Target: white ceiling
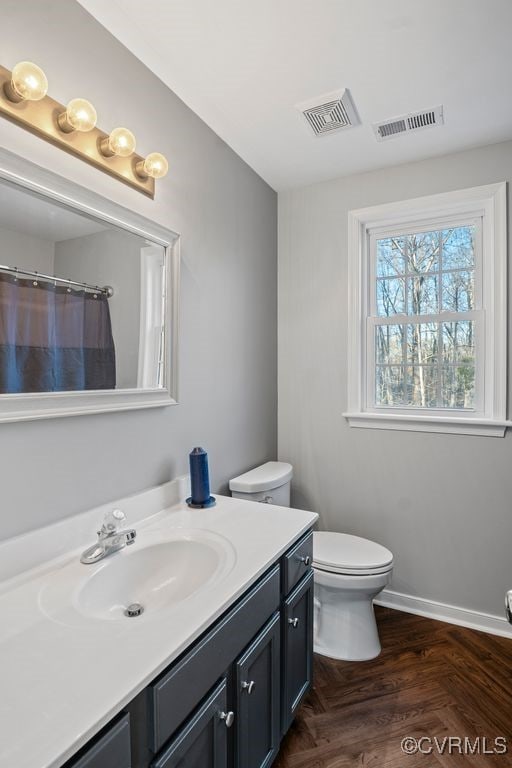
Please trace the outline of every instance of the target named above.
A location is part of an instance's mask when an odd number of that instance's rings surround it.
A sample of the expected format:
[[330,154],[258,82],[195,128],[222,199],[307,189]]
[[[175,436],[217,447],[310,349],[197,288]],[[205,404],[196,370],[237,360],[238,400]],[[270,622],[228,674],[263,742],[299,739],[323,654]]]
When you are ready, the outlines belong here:
[[[275,189],[283,189],[504,140],[512,137],[512,0],[143,0],[80,0],[81,4],[165,82],[195,112]],[[294,105],[345,86],[349,88],[363,125],[316,139]],[[443,103],[446,125],[376,143],[371,123]]]

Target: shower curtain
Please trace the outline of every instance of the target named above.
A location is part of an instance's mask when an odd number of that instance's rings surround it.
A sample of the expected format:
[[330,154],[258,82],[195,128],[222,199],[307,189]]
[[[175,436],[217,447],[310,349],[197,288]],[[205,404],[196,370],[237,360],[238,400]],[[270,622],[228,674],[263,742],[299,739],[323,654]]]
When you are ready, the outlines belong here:
[[89,293],[33,279],[22,279],[0,272],[0,393],[19,393],[106,389],[114,389],[116,381],[115,353],[107,295]]

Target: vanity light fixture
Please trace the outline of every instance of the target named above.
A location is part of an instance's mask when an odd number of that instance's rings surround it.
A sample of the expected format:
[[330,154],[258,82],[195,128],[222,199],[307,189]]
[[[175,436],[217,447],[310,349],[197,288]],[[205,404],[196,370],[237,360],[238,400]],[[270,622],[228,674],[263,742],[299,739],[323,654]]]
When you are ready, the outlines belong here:
[[134,134],[124,127],[120,127],[113,130],[108,137],[101,142],[100,149],[104,156],[109,157],[116,155],[120,157],[128,157],[135,151],[136,141]]
[[48,88],[48,82],[45,74],[42,69],[32,62],[24,61],[19,63],[13,68],[10,80],[4,84],[4,94],[12,103],[19,103],[23,101],[38,101],[42,99],[46,96]]
[[69,102],[65,111],[58,116],[57,121],[61,130],[66,133],[77,131],[86,133],[94,129],[97,122],[97,114],[93,105],[88,101],[82,98],[76,98]]
[[12,71],[0,66],[0,115],[83,160],[154,199],[155,180],[164,177],[168,171],[168,162],[161,153],[151,153],[145,157],[135,154],[136,140],[132,132],[124,127],[116,128],[107,134],[97,127],[97,115],[94,106],[83,98],[74,98],[65,106],[47,95],[48,85],[46,75],[40,67],[31,62],[24,61],[16,64]]
[[150,178],[157,179],[164,177],[168,171],[168,163],[166,159],[162,154],[156,152],[148,155],[144,161],[140,161],[136,164],[135,169],[138,176],[142,179]]

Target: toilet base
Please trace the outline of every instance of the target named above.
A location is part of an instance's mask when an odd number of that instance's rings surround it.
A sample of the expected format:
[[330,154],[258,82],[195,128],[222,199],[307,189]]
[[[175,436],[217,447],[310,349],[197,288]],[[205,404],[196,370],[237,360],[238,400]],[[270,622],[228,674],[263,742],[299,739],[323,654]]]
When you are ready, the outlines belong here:
[[350,576],[320,572],[315,569],[315,607],[314,652],[337,660],[356,661],[366,661],[376,657],[382,652],[374,613],[373,600],[390,581],[391,573],[368,576]]
[[322,610],[315,610],[315,631],[314,652],[337,660],[354,661],[366,661],[377,657],[381,651],[381,646],[374,614],[373,605],[370,601],[362,601],[357,605],[351,605],[350,610],[344,611],[337,610],[330,613],[323,605]]

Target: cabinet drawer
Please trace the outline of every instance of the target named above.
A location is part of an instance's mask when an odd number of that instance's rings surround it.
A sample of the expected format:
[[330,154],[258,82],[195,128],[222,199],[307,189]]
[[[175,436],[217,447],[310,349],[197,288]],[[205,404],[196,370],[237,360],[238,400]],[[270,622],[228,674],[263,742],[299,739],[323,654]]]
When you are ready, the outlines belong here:
[[280,569],[278,564],[231,610],[178,662],[149,687],[150,726],[149,745],[151,750],[156,753],[225,672],[232,662],[248,644],[280,604]]
[[300,580],[302,577],[312,570],[313,552],[313,534],[311,531],[291,548],[283,557],[283,594],[288,594]]
[[224,678],[198,709],[161,755],[151,764],[151,768],[182,768],[186,766],[206,768],[227,768],[227,739],[226,720],[221,719],[220,715],[227,712],[227,696],[226,681]]
[[130,727],[129,715],[127,713],[114,725],[90,746],[88,745],[83,753],[77,758],[73,758],[71,762],[66,764],[66,768],[131,768]]

